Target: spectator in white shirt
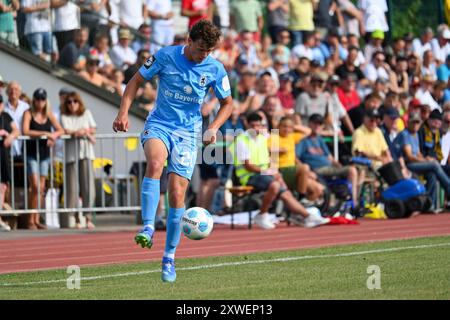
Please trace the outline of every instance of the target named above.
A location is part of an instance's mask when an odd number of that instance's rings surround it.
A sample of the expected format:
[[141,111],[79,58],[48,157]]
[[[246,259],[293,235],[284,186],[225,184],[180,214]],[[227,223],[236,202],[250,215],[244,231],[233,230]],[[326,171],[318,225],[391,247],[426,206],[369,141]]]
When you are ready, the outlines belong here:
[[450,53],[450,32],[449,28],[445,23],[444,25],[440,25],[438,28],[438,34],[437,39],[432,39],[431,44],[434,56],[438,64],[439,65],[443,63],[445,63],[447,57]]
[[[22,92],[21,86],[15,81],[11,81],[8,85],[6,91],[8,98],[5,104],[5,110],[11,117],[22,135],[22,124],[23,114],[29,109],[29,105],[25,102],[19,99]],[[18,140],[15,140],[12,146],[13,155],[16,163],[18,160],[22,155],[22,141]]]
[[51,23],[50,0],[22,0],[21,3],[22,10],[26,15],[26,20],[24,33],[26,36],[33,54],[44,60],[50,61],[50,56],[54,62],[57,60],[56,52],[53,47],[53,42],[51,30]]
[[315,34],[313,32],[305,34],[303,44],[299,44],[293,47],[291,51],[291,56],[293,60],[294,61],[298,61],[301,57],[305,57],[309,59],[311,61],[313,61],[314,57],[314,53],[312,48],[315,46]]
[[[216,9],[213,19],[214,23],[219,26],[222,32],[228,31],[230,28],[230,0],[214,0],[214,4]],[[214,20],[217,19],[218,21]]]
[[423,55],[423,60],[421,68],[421,75],[424,76],[429,76],[434,79],[436,80],[437,79],[436,66],[434,56],[432,50],[426,50]]
[[130,46],[130,42],[132,38],[131,33],[129,29],[119,29],[119,43],[112,47],[111,51],[110,56],[114,64],[117,69],[124,70],[135,63],[137,59],[137,55]]
[[241,58],[247,60],[247,67],[251,70],[255,72],[260,70],[261,66],[261,62],[256,45],[255,44],[253,33],[247,30],[243,30],[240,34],[240,40],[238,44],[238,48],[240,53]]
[[98,33],[95,38],[95,44],[94,48],[98,51],[99,65],[99,73],[108,77],[113,75],[114,65],[111,58],[109,54],[110,49],[109,44],[109,39],[107,34],[103,33]]
[[430,107],[430,111],[437,109],[440,111],[442,111],[441,107],[432,95],[432,91],[434,91],[434,78],[431,77],[427,75],[422,78],[422,79],[420,83],[420,87],[415,94],[415,98],[419,100],[422,105],[427,105]]
[[379,51],[383,51],[383,43],[385,36],[384,37],[384,32],[380,30],[377,30],[371,33],[369,42],[364,48],[364,56],[366,61],[372,61],[373,55],[375,52]]
[[373,58],[371,63],[367,65],[366,70],[365,68],[364,73],[367,79],[373,84],[374,84],[377,79],[382,78],[386,80],[390,80],[389,79],[390,68],[385,61],[385,55],[382,51],[378,51],[373,54]]
[[442,165],[445,165],[450,164],[449,162],[450,146],[450,129],[449,131],[450,125],[450,110],[444,110],[443,116],[442,133],[443,131],[442,144],[442,150],[443,158],[441,162]]
[[413,51],[413,53],[417,55],[420,58],[422,58],[425,51],[430,50],[432,49],[431,44],[431,40],[433,39],[434,35],[433,31],[431,28],[427,27],[423,32],[421,35],[420,40],[419,38],[415,38],[412,43]]
[[53,32],[56,38],[58,47],[58,51],[61,52],[65,45],[73,41],[75,35],[75,31],[80,28],[80,11],[78,6],[72,2],[68,0],[51,0],[51,7],[53,10],[54,24],[53,28]]
[[118,26],[120,23],[120,1],[122,0],[109,0],[109,21],[111,21],[111,25],[109,35],[110,35],[111,43],[112,46],[118,43],[118,31],[119,27]]
[[147,9],[148,15],[151,19],[152,33],[151,37],[155,47],[155,50],[158,50],[162,47],[171,45],[173,42],[175,33],[174,28],[172,4],[171,0],[147,0]]
[[386,13],[388,12],[388,8],[386,0],[358,0],[358,7],[363,13],[364,24],[364,28],[366,32],[372,32],[376,30],[380,30],[384,32],[389,31],[389,28],[386,17]]
[[126,27],[136,29],[138,29],[140,25],[146,21],[147,17],[146,0],[119,0],[119,10],[120,24],[122,27]]

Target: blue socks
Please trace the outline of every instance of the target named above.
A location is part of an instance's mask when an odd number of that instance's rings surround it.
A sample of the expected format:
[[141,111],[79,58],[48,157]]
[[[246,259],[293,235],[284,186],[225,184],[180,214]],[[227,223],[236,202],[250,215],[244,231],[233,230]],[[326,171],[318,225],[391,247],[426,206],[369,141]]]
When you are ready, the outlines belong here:
[[166,237],[166,242],[164,254],[164,257],[174,259],[176,247],[178,246],[180,240],[181,234],[180,221],[182,216],[185,211],[185,207],[179,208],[173,208],[169,207],[169,211],[166,224],[166,228],[167,232]]
[[[141,193],[142,217],[143,223],[145,227],[149,227],[154,230],[155,218],[160,195],[160,180],[144,177],[142,184]],[[179,243],[181,235],[180,221],[182,216],[185,211],[184,207],[180,208],[169,208],[166,226],[167,231],[164,257],[174,259],[176,249]]]
[[158,205],[160,194],[160,179],[155,179],[144,177],[142,184],[141,191],[142,219],[145,227],[149,227],[154,230],[155,217]]

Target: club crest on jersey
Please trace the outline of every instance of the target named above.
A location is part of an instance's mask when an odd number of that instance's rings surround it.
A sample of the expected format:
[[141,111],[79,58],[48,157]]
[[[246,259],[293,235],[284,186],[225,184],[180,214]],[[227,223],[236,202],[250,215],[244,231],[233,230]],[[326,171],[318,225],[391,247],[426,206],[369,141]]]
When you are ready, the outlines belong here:
[[207,76],[206,74],[202,74],[199,81],[199,85],[202,87],[206,86],[207,80]]
[[148,69],[153,65],[156,60],[157,59],[153,56],[151,56],[145,63],[144,65],[146,69]]

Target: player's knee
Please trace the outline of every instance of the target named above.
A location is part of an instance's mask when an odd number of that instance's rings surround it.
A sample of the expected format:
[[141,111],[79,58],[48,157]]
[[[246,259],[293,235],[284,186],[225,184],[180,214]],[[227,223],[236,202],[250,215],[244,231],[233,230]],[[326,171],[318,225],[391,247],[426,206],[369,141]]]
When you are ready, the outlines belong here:
[[162,173],[164,165],[164,161],[161,161],[157,159],[152,159],[154,160],[149,160],[147,163],[146,172],[146,176],[148,177],[155,178],[159,178]]
[[184,205],[185,195],[185,191],[181,189],[183,188],[174,187],[169,193],[169,200],[171,207],[180,207]]

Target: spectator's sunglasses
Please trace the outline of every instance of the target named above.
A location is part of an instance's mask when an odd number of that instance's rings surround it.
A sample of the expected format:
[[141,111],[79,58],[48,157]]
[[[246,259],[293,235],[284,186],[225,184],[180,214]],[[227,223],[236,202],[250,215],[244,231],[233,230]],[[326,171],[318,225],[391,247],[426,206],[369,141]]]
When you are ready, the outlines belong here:
[[87,61],[88,66],[89,65],[93,65],[98,66],[100,62],[101,61],[95,60],[91,60]]
[[311,80],[311,85],[313,86],[315,85],[319,86],[323,86],[324,84],[324,82],[323,81],[313,80],[312,82]]
[[79,101],[75,99],[69,99],[68,101],[67,99],[67,104],[70,105],[70,104],[79,103]]

